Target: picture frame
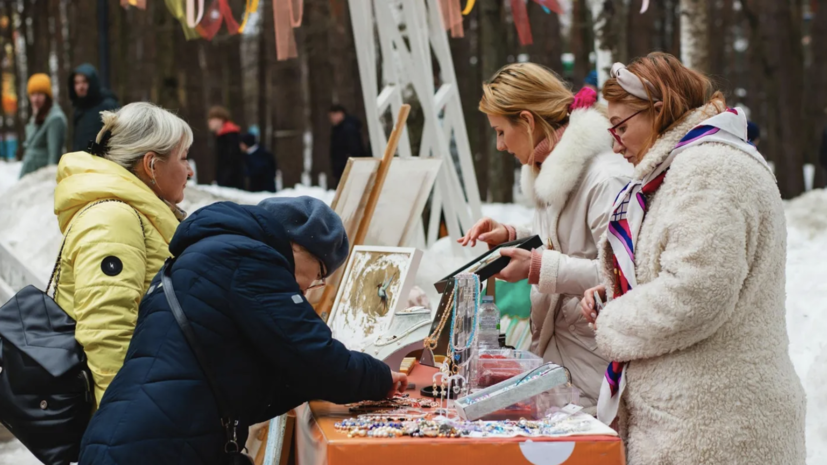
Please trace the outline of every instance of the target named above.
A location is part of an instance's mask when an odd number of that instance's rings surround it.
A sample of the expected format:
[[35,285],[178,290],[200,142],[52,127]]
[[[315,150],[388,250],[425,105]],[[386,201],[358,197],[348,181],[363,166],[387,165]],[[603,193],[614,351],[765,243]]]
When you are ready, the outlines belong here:
[[448,283],[452,278],[461,273],[474,273],[478,275],[481,281],[485,281],[503,270],[510,263],[510,258],[500,256],[498,251],[504,248],[518,248],[530,251],[537,248],[543,247],[543,243],[539,236],[535,235],[528,238],[520,239],[502,244],[488,251],[442,279],[434,284],[437,292],[443,294],[446,289]]
[[395,314],[406,307],[408,296],[415,283],[416,273],[423,253],[415,248],[364,246],[355,246],[343,273],[341,282],[334,303],[327,321],[335,338],[352,350],[362,351],[390,329]]

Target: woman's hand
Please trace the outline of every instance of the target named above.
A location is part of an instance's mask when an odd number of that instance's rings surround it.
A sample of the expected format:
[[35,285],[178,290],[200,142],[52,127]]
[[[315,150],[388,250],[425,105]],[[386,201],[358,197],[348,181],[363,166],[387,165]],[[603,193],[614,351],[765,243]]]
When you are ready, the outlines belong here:
[[406,374],[391,371],[392,379],[393,383],[392,387],[387,396],[389,398],[391,398],[398,394],[402,394],[407,390],[408,382]]
[[585,319],[596,329],[595,322],[598,315],[598,308],[597,310],[594,297],[594,293],[597,292],[601,299],[605,302],[606,300],[606,289],[604,285],[599,285],[586,291],[584,297],[581,301],[581,311]]
[[482,218],[467,232],[465,236],[458,239],[457,242],[464,246],[470,245],[475,246],[478,240],[486,243],[491,246],[495,246],[507,242],[509,237],[509,232],[505,226],[490,218]]
[[512,283],[520,281],[528,278],[532,255],[532,252],[524,249],[514,248],[504,248],[499,251],[501,256],[511,258],[509,264],[494,277]]

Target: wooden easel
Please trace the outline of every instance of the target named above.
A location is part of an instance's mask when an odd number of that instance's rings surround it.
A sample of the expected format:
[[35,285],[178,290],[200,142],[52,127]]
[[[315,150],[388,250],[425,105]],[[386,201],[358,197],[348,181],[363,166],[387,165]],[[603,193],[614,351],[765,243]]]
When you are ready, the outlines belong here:
[[[373,215],[375,211],[391,164],[410,111],[410,105],[404,103],[399,110],[396,124],[391,134],[376,175],[376,179],[373,185],[356,235],[350,242],[350,253],[355,245],[363,245],[368,232]],[[338,282],[330,282],[325,288],[321,299],[315,307],[316,313],[326,319],[332,309],[338,288]]]

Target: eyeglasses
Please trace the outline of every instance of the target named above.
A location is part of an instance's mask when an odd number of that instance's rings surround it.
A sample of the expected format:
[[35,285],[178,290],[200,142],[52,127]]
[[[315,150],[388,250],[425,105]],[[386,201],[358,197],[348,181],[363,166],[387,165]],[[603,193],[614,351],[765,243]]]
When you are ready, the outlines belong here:
[[634,113],[625,119],[621,121],[612,127],[608,129],[608,130],[617,142],[621,145],[623,145],[620,135],[617,132],[617,128],[627,122],[635,116],[639,114],[645,110],[640,110]]
[[325,267],[323,262],[319,260],[319,264],[320,270],[318,279],[311,284],[307,289],[308,291],[314,289],[320,288],[326,286],[326,281],[325,277],[327,273],[326,272]]

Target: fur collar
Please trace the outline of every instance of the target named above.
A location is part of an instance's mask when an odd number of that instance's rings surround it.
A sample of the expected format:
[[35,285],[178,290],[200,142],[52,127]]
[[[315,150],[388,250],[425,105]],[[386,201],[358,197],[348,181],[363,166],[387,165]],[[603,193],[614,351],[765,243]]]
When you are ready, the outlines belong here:
[[678,124],[661,135],[652,147],[646,154],[643,159],[635,168],[634,175],[634,179],[642,179],[656,169],[669,155],[682,138],[694,127],[703,121],[718,114],[725,109],[716,103],[711,103],[701,107],[690,111],[688,115]]
[[524,193],[530,194],[536,204],[549,206],[558,213],[563,210],[571,193],[580,181],[590,160],[599,154],[611,150],[612,138],[608,131],[611,125],[606,117],[594,108],[574,110],[570,116],[570,121],[561,139],[543,163],[539,173],[531,166],[522,166],[521,185]]

